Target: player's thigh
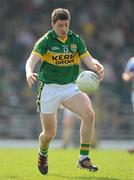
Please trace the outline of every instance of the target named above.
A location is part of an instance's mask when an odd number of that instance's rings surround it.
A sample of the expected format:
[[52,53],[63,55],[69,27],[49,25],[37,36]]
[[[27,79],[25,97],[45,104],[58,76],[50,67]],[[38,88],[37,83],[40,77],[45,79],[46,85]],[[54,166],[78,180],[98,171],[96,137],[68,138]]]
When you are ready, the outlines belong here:
[[65,101],[64,101],[63,105],[70,110],[78,115],[83,118],[84,116],[89,114],[93,114],[94,112],[90,99],[85,93],[84,93],[81,92],[77,94]]
[[43,131],[48,134],[53,134],[54,137],[56,135],[57,125],[57,120],[56,113],[48,114],[40,113],[40,117]]
[[40,95],[40,104],[39,102],[40,107],[39,108],[41,113],[46,114],[51,114],[56,113],[58,108],[60,104],[61,98],[61,94],[59,94],[59,88],[56,88],[58,87],[54,84],[44,84],[44,86]]

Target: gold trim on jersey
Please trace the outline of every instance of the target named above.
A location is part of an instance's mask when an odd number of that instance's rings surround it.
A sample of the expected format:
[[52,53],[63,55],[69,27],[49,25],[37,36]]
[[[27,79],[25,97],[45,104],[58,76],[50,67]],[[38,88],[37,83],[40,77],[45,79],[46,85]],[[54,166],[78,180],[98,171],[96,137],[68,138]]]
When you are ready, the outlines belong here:
[[80,62],[80,60],[81,59],[88,56],[91,56],[89,52],[88,51],[85,53],[81,55],[80,54],[80,59],[79,57],[78,53],[77,52],[71,53],[72,52],[64,53],[59,53],[48,50],[43,56],[39,53],[35,51],[31,52],[36,55],[43,61],[45,61],[51,64],[58,66],[69,66],[75,64],[79,64]]
[[71,53],[72,52],[64,53],[56,53],[49,50],[48,50],[44,56],[43,54],[43,61],[45,61],[51,64],[58,66],[69,66],[75,64],[79,64],[80,62],[79,56],[77,52]]
[[87,52],[81,55],[80,54],[80,59],[82,59],[86,57],[91,56],[89,52],[87,50]]
[[62,39],[58,37],[57,39],[62,42],[65,43],[68,38],[68,36],[66,37],[63,39]]
[[32,54],[35,54],[37,56],[43,61],[43,56],[39,53],[35,51],[33,51]]

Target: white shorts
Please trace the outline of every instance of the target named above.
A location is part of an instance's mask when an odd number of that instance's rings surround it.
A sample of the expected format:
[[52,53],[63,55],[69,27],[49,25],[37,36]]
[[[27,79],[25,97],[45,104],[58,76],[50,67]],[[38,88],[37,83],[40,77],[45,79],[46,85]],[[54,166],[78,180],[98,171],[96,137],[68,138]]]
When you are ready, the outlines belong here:
[[44,85],[41,92],[40,101],[40,112],[45,114],[56,113],[58,108],[60,107],[60,105],[73,96],[74,96],[79,93],[80,93],[80,91],[76,84],[72,83],[64,85],[52,84],[44,84]]

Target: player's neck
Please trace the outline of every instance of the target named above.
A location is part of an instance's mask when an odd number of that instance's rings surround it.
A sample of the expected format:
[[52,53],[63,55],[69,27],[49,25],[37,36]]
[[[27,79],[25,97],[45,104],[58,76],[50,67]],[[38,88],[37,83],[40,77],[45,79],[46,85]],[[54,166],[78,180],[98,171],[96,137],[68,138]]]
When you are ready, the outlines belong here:
[[65,42],[67,40],[68,36],[64,36],[66,37],[58,37],[59,40],[63,42]]

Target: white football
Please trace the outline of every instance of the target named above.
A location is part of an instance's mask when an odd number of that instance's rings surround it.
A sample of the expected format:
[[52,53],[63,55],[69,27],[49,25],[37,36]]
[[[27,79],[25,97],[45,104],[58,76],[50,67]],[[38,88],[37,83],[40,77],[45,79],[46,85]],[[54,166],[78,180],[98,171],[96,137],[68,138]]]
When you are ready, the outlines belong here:
[[92,71],[84,71],[80,73],[76,80],[76,83],[79,89],[84,92],[88,94],[92,94],[98,89],[99,85],[99,76],[95,73]]

